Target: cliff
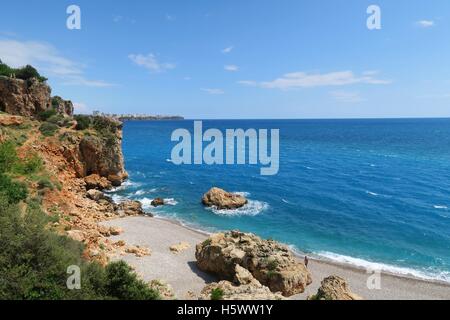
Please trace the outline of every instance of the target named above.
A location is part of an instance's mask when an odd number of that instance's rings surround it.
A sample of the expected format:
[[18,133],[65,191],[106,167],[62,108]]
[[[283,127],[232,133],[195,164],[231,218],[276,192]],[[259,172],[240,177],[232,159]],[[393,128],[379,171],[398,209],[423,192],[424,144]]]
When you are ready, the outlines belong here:
[[40,81],[36,78],[32,78],[25,80],[3,76],[0,76],[0,111],[15,115],[19,115],[27,117],[36,117],[41,113],[53,109],[59,114],[66,116],[73,116],[73,105],[71,101],[66,101],[59,97],[51,98],[51,88],[44,82]]

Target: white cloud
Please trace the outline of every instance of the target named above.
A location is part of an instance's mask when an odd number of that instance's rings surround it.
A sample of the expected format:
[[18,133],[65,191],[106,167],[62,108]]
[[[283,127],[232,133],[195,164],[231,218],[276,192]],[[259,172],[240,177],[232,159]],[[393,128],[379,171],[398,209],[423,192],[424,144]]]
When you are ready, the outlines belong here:
[[222,50],[222,53],[226,54],[231,52],[234,48],[234,46],[230,46],[225,48]]
[[212,88],[202,88],[201,90],[208,93],[208,94],[215,95],[220,95],[225,93],[222,89]]
[[176,65],[169,63],[162,63],[158,62],[154,54],[151,53],[146,55],[138,54],[131,54],[128,56],[130,60],[134,62],[135,64],[143,67],[154,73],[162,72],[166,70],[174,69]]
[[225,65],[224,68],[226,71],[235,72],[239,70],[239,67],[235,65]]
[[166,14],[166,20],[169,21],[174,21],[176,20],[176,16],[170,15],[171,14]]
[[40,73],[48,77],[54,77],[60,79],[64,84],[99,87],[106,87],[113,86],[113,84],[99,80],[90,80],[85,78],[84,73],[85,66],[62,56],[54,47],[47,43],[35,41],[0,40],[0,59],[7,64],[13,67],[20,67],[26,65],[32,65],[37,68]]
[[366,100],[362,98],[358,92],[337,91],[333,91],[329,93],[334,99],[341,102],[352,103],[356,103],[361,102]]
[[417,21],[416,24],[421,27],[425,28],[429,28],[434,26],[435,24],[435,22],[431,20],[419,20],[421,21]]
[[287,90],[289,89],[318,87],[331,86],[341,86],[355,84],[388,84],[392,82],[388,80],[381,80],[374,77],[375,73],[372,71],[364,73],[360,76],[356,76],[352,71],[343,71],[339,72],[334,72],[323,74],[318,73],[310,74],[303,72],[296,72],[284,74],[283,76],[273,80],[264,82],[250,81],[238,81],[239,84],[250,86],[255,86],[263,88]]
[[88,106],[84,103],[73,102],[74,109],[74,113],[79,114],[86,114],[91,113],[91,111]]

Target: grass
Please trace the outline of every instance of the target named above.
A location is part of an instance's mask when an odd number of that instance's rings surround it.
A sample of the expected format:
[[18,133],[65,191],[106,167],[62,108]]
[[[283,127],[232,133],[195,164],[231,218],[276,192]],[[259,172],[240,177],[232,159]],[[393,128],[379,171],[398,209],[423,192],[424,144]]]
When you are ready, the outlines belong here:
[[214,288],[211,292],[210,296],[211,300],[221,300],[223,299],[224,293],[222,289],[220,288]]

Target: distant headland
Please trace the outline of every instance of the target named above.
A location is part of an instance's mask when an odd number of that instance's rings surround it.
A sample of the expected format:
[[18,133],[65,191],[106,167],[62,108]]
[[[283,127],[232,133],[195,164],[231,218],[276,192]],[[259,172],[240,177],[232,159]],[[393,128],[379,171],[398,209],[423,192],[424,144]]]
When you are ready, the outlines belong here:
[[184,120],[184,117],[176,115],[173,116],[169,115],[159,115],[137,114],[109,114],[103,113],[99,111],[94,111],[93,114],[95,116],[103,116],[107,117],[114,118],[121,121],[129,121],[156,120]]

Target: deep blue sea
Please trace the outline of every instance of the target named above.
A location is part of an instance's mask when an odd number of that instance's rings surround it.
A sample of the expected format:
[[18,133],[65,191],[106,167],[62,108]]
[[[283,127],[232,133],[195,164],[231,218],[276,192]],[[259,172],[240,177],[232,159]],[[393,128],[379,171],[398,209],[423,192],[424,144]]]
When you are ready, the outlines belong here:
[[[290,245],[298,251],[364,267],[380,268],[393,272],[450,281],[450,119],[394,119],[386,120],[203,120],[203,128],[234,129],[280,128],[280,170],[276,176],[260,176],[260,165],[184,165],[178,166],[170,162],[172,147],[177,143],[171,141],[171,132],[179,127],[193,131],[193,121],[131,121],[124,124],[123,150],[130,181],[115,191],[114,198],[127,197],[142,201],[146,210],[160,216],[177,219],[189,226],[207,231],[237,229],[280,241]],[[201,196],[213,186],[217,186],[230,191],[244,193],[250,201],[245,208],[229,212],[206,209],[201,205]],[[155,209],[149,205],[154,197],[164,197],[169,205]]]

